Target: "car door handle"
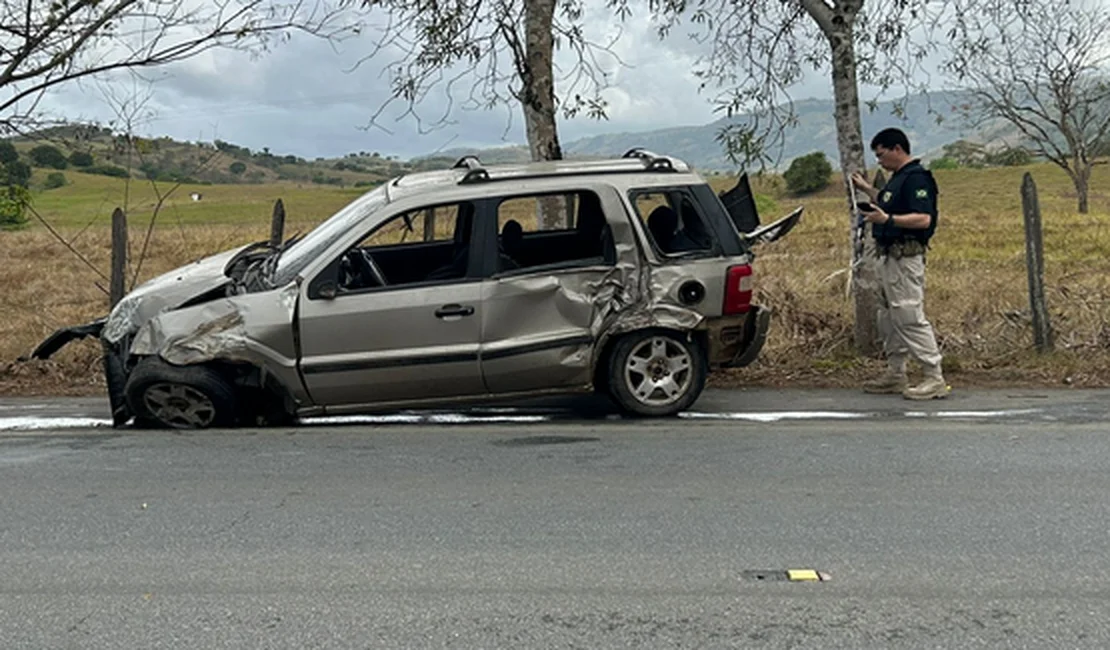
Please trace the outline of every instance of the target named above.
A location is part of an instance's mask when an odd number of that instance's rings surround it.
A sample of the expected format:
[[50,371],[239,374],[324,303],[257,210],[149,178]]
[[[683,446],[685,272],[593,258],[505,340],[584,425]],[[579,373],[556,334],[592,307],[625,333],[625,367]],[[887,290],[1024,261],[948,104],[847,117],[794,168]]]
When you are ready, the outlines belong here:
[[467,305],[449,304],[441,307],[435,311],[435,315],[439,318],[460,317],[469,316],[474,313],[474,307]]

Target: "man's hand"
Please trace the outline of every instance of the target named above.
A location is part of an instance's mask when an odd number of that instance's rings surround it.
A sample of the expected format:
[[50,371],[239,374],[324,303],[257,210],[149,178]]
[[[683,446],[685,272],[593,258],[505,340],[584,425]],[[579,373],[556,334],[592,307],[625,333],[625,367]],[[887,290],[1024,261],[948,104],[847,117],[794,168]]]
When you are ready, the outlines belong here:
[[887,222],[888,217],[887,213],[875,206],[873,206],[874,210],[868,211],[860,210],[861,216],[867,221],[874,224]]
[[877,192],[875,188],[868,182],[866,178],[861,172],[858,171],[853,173],[850,177],[851,182],[859,189],[867,194],[873,199],[874,199]]

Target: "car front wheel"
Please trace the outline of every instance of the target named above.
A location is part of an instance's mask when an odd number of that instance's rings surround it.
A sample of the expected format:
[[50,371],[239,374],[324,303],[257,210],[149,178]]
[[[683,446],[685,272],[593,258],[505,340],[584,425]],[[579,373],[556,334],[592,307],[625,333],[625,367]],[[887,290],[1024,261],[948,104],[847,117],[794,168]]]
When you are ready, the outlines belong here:
[[703,390],[707,375],[707,365],[700,347],[695,343],[668,332],[647,331],[630,334],[617,342],[610,360],[608,384],[613,399],[624,409],[635,414],[649,416],[667,416],[683,411],[693,404]]
[[150,357],[139,362],[129,377],[126,388],[127,400],[136,422],[152,423],[169,428],[190,429],[229,426],[235,422],[235,397],[233,388],[213,369],[201,366],[173,366],[156,357]]

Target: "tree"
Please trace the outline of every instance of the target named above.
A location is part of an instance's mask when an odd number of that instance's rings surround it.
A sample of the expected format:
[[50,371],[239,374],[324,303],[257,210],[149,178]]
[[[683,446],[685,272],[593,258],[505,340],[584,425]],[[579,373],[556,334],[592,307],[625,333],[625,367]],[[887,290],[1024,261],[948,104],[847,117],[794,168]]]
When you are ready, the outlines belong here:
[[5,139],[6,140],[0,140],[0,164],[6,164],[17,161],[19,159],[18,152],[10,141]]
[[795,194],[807,194],[826,188],[833,171],[830,164],[823,151],[818,151],[794,158],[784,176],[788,190]]
[[267,49],[273,38],[297,30],[328,38],[339,38],[353,27],[338,24],[342,7],[328,5],[329,0],[307,3],[293,0],[207,0],[203,2],[177,2],[165,0],[0,0],[0,117],[0,131],[24,128],[34,124],[36,106],[46,90],[58,85],[115,71],[143,69],[183,60],[217,46],[255,51]]
[[80,151],[74,151],[69,158],[69,163],[75,167],[81,168],[93,165],[94,161],[92,154],[90,152]]
[[46,178],[43,186],[45,190],[55,189],[57,188],[64,187],[67,183],[65,175],[60,172],[50,172]]
[[981,144],[962,139],[951,143],[947,144],[942,147],[944,157],[954,160],[958,166],[976,168],[983,167],[987,160],[988,155],[985,147]]
[[36,166],[43,167],[48,167],[56,169],[64,169],[68,166],[68,162],[64,154],[58,148],[48,145],[39,145],[30,150],[28,155]]
[[[417,109],[432,89],[442,86],[451,101],[444,113],[430,122],[432,128],[446,123],[458,92],[462,94],[462,109],[490,109],[514,102],[522,108],[532,160],[555,160],[563,157],[556,121],[560,109],[566,118],[584,112],[594,118],[605,118],[605,103],[599,95],[605,84],[595,59],[608,48],[589,41],[582,32],[583,0],[459,0],[443,3],[429,3],[422,0],[363,0],[363,6],[389,19],[374,48],[361,61],[393,52],[400,52],[398,58],[386,65],[391,82],[391,97],[369,120],[374,125],[393,101],[406,103],[405,115],[414,117],[422,131],[426,122]],[[567,76],[571,83],[557,97],[553,62],[556,43],[572,52],[576,59]],[[504,60],[512,64],[505,70]]]
[[0,229],[18,228],[26,224],[27,220],[25,214],[26,204],[31,200],[27,187],[32,171],[29,165],[19,160],[19,154],[10,141],[0,139]]
[[228,169],[232,174],[239,175],[243,174],[247,168],[243,162],[239,161],[235,161],[230,164]]
[[976,12],[961,15],[953,30],[958,35],[945,67],[954,74],[970,95],[964,112],[976,123],[1001,120],[1017,128],[1035,155],[1042,156],[1064,170],[1073,182],[1078,198],[1078,212],[1087,214],[1089,185],[1095,154],[1110,130],[1110,49],[1106,44],[1106,34],[1110,32],[1110,13],[1105,6],[1078,2],[1060,3],[1049,0],[993,0],[982,5]]
[[[786,130],[797,122],[789,89],[802,79],[807,68],[828,70],[832,82],[840,168],[846,178],[865,167],[858,84],[862,81],[885,91],[902,81],[909,91],[912,73],[932,50],[932,29],[944,23],[938,15],[956,0],[866,0],[840,0],[651,0],[651,6],[660,23],[659,34],[666,37],[685,16],[696,29],[691,38],[708,42],[709,52],[693,70],[703,86],[722,89],[713,100],[730,121],[717,135],[733,162],[765,165],[781,147]],[[874,247],[870,237],[854,247],[851,279],[855,316],[854,342],[858,352],[872,355],[880,347],[876,318],[878,282],[873,264],[867,262]],[[855,219],[852,195],[846,181],[844,205],[849,216],[847,231],[855,244]],[[629,0],[608,0],[612,4],[625,5]]]
[[987,153],[987,163],[991,165],[1002,166],[1021,166],[1029,164],[1033,158],[1028,151],[1021,147],[1005,147],[997,151]]

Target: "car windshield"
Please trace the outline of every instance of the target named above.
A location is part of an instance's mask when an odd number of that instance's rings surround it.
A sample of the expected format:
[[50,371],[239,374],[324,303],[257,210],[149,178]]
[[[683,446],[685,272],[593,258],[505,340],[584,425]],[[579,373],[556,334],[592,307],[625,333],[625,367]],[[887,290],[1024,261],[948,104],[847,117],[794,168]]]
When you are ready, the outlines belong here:
[[274,286],[281,286],[293,280],[303,269],[352,228],[356,224],[372,213],[382,208],[387,202],[385,187],[381,186],[353,201],[324,222],[319,225],[298,241],[282,254],[274,274],[272,282]]

